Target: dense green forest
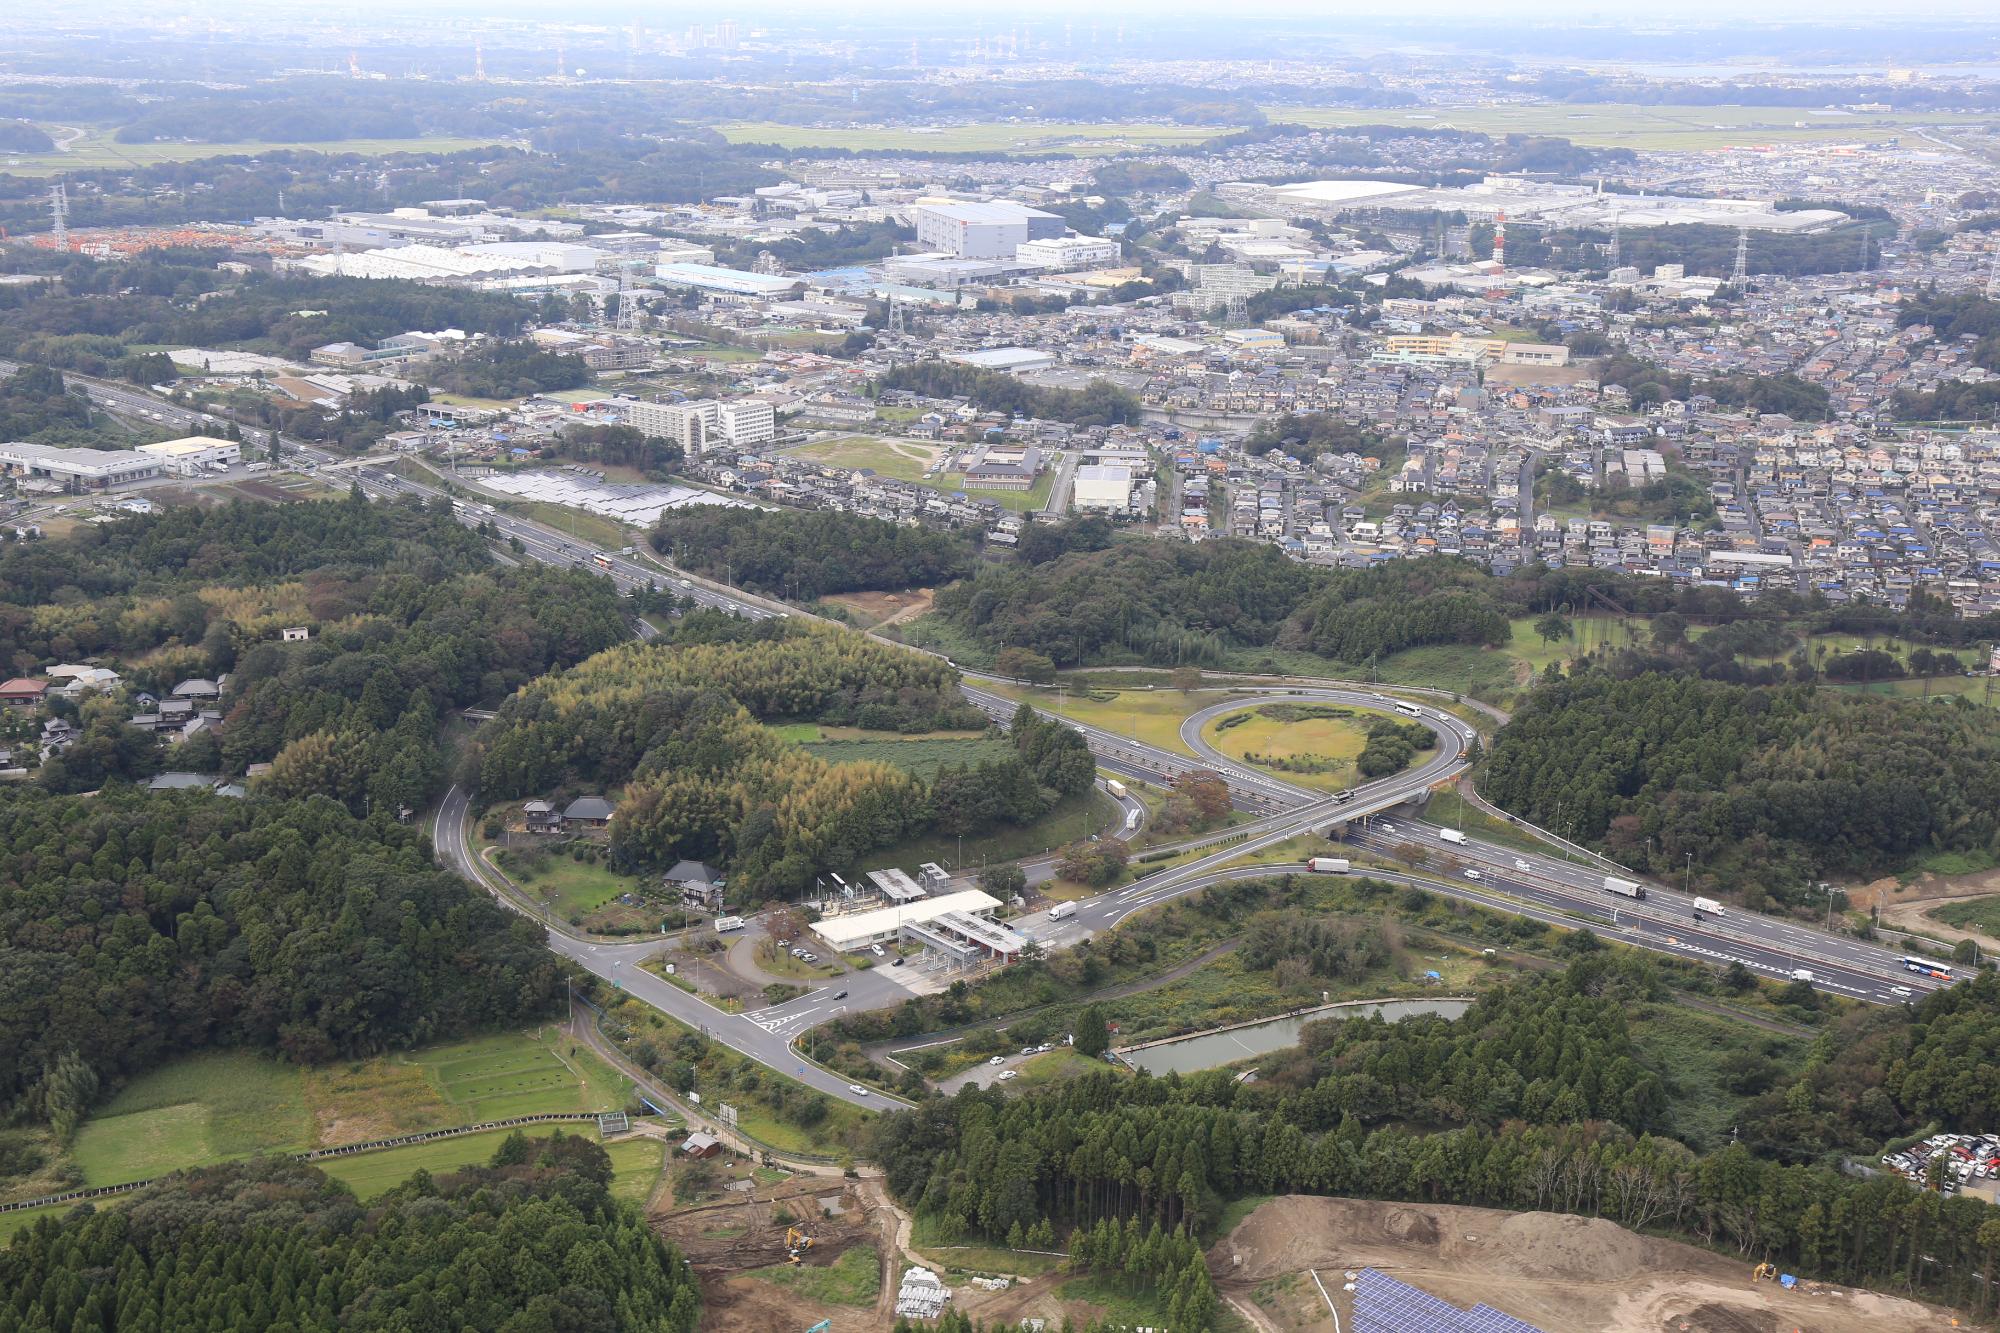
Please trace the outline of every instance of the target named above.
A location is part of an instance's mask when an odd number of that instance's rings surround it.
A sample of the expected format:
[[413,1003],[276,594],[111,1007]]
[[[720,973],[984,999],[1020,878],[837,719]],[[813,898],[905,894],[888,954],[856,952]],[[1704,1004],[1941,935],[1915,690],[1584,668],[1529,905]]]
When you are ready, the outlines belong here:
[[555,444],[544,449],[544,455],[609,466],[634,468],[651,480],[664,482],[670,479],[682,460],[683,453],[679,445],[661,437],[649,436],[634,427],[623,425],[571,425],[562,428]]
[[29,788],[0,797],[0,1063],[0,1105],[68,1133],[102,1090],[178,1054],[219,1045],[245,1046],[308,1062],[368,1054],[549,1013],[561,991],[560,966],[543,947],[539,928],[504,912],[463,880],[433,864],[425,838],[383,811],[362,822],[332,801],[237,800],[110,789],[95,797],[52,797]]
[[1967,701],[1927,702],[1815,690],[1811,685],[1753,686],[1649,672],[1623,680],[1606,671],[1584,670],[1565,678],[1546,678],[1498,735],[1480,784],[1483,794],[1516,814],[1599,847],[1626,865],[1672,878],[1683,873],[1691,855],[1698,888],[1756,906],[1815,903],[1819,878],[1884,874],[1938,851],[2000,852],[2000,719]]
[[1024,561],[990,568],[938,594],[937,613],[995,650],[1003,646],[1039,651],[1061,667],[1104,661],[1220,665],[1235,648],[1274,646],[1304,649],[1354,664],[1427,643],[1504,643],[1508,634],[1506,612],[1493,597],[1500,583],[1463,561],[1407,561],[1366,571],[1309,570],[1268,545],[1220,540],[1194,544],[1160,541],[1124,541],[1099,550],[1067,550],[1040,564]]
[[665,512],[651,535],[656,548],[711,578],[727,574],[738,586],[804,601],[834,593],[936,586],[963,576],[974,567],[974,541],[957,534],[838,512],[795,513],[712,506],[695,506]]
[[611,847],[627,863],[664,864],[686,857],[722,861],[745,889],[776,894],[803,890],[822,872],[945,822],[956,832],[1038,818],[1058,800],[1089,788],[1095,765],[1080,735],[1028,713],[1011,728],[1016,754],[969,770],[945,768],[929,783],[880,761],[833,762],[784,741],[761,722],[798,719],[905,732],[984,726],[984,719],[957,695],[957,671],[942,661],[879,644],[848,631],[778,620],[749,622],[713,613],[690,613],[661,641],[621,644],[568,671],[537,680],[507,702],[478,741],[479,790],[486,799],[508,799],[555,790],[622,789]]
[[[110,780],[143,778],[161,767],[241,774],[250,763],[273,762],[261,789],[285,796],[330,795],[354,810],[420,808],[440,787],[447,764],[438,739],[445,709],[499,701],[533,677],[573,664],[627,637],[623,603],[608,581],[577,571],[493,566],[480,536],[453,520],[447,505],[372,504],[352,494],[347,500],[282,506],[243,503],[210,509],[180,508],[90,529],[64,541],[12,544],[0,553],[0,578],[19,601],[0,602],[0,662],[19,672],[87,655],[111,659],[134,685],[162,696],[183,678],[230,676],[223,731],[200,734],[162,753],[148,735],[123,725],[132,708],[108,699],[58,705],[76,713],[83,733],[80,743],[41,766],[36,778],[54,791],[84,791]],[[316,633],[307,643],[280,643],[279,629],[301,623]]]
[[[1462,1020],[1414,1019],[1393,1027],[1372,1019],[1310,1025],[1302,1049],[1254,1082],[1238,1082],[1228,1069],[1162,1079],[1094,1074],[1021,1096],[971,1089],[879,1120],[876,1150],[893,1192],[941,1234],[997,1240],[1019,1231],[1051,1234],[1090,1255],[1106,1227],[1120,1236],[1212,1228],[1229,1201],[1267,1193],[1319,1193],[1583,1213],[1776,1262],[1802,1276],[1897,1287],[1990,1310],[1992,1297],[1977,1275],[2000,1255],[2000,1212],[1977,1198],[1916,1191],[1896,1176],[1853,1179],[1830,1165],[1766,1161],[1741,1142],[1702,1154],[1648,1130],[1660,1101],[1660,1076],[1634,1060],[1619,1001],[1649,994],[1657,984],[1650,961],[1588,953],[1561,974],[1521,980],[1481,999]],[[1914,1033],[1964,1008],[1992,1013],[1994,981],[1979,994],[1942,993],[1918,1008]],[[1953,1034],[1919,1042],[1975,1076],[1978,1061]],[[1802,1079],[1789,1100],[1810,1110],[1815,1086]]]
[[1010,374],[935,359],[898,366],[880,376],[881,389],[900,390],[932,398],[965,398],[982,411],[1023,414],[1030,417],[1088,426],[1137,423],[1142,405],[1134,395],[1104,380],[1093,380],[1082,390],[1038,387]]
[[489,340],[475,344],[460,355],[425,366],[418,373],[430,386],[453,394],[490,399],[511,399],[579,388],[590,382],[591,374],[580,356],[544,350],[529,340]]
[[435,1176],[422,1172],[365,1206],[347,1188],[310,1165],[271,1157],[184,1173],[147,1187],[116,1208],[78,1208],[61,1221],[41,1219],[0,1251],[0,1333],[153,1333],[211,1327],[328,1332],[423,1329],[516,1333],[593,1329],[693,1333],[700,1321],[699,1284],[680,1253],[654,1235],[636,1210],[610,1196],[611,1160],[597,1143],[561,1134],[537,1141],[515,1134],[486,1163]]

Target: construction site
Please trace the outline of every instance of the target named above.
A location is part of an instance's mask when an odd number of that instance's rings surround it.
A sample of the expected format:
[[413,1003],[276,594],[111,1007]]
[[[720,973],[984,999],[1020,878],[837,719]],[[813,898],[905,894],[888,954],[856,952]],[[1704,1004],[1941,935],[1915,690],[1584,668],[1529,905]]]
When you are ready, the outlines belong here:
[[[1287,1333],[1407,1333],[1416,1328],[1439,1333],[1462,1327],[1569,1333],[1936,1333],[1966,1325],[1962,1315],[1918,1302],[1832,1284],[1799,1281],[1787,1285],[1775,1268],[1632,1232],[1606,1220],[1571,1215],[1288,1195],[1263,1204],[1209,1251],[1209,1268],[1229,1302],[1240,1312],[1252,1305],[1259,1328]],[[1356,1298],[1376,1273],[1431,1297],[1474,1315],[1462,1322],[1444,1317],[1389,1313]]]

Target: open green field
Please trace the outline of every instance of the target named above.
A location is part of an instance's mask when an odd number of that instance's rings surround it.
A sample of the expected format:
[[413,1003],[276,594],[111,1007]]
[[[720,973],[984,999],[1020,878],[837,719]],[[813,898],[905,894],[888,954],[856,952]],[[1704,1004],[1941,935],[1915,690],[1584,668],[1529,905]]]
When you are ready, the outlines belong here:
[[870,469],[880,476],[916,483],[925,483],[925,470],[942,452],[935,446],[913,441],[894,440],[873,436],[851,435],[801,445],[784,451],[787,456],[847,469]]
[[496,507],[555,528],[582,543],[613,550],[629,543],[630,535],[626,528],[609,518],[570,507],[545,501],[495,500]]
[[1981,932],[1990,936],[2000,937],[2000,897],[1986,896],[1946,904],[1931,910],[1928,915],[1948,925]]
[[1713,1150],[1728,1144],[1730,1131],[1748,1097],[1725,1086],[1725,1070],[1754,1056],[1788,1068],[1797,1066],[1810,1044],[1808,1039],[1773,1033],[1675,1004],[1649,1005],[1629,1021],[1636,1057],[1648,1067],[1665,1072],[1668,1132],[1700,1150]]
[[750,1271],[747,1276],[788,1288],[807,1301],[855,1307],[873,1307],[880,1291],[881,1265],[879,1253],[873,1244],[856,1244],[844,1251],[831,1264],[780,1264]]
[[1119,818],[1117,802],[1095,787],[1082,795],[1064,798],[1044,818],[1025,826],[1003,825],[982,834],[964,837],[962,863],[960,859],[960,839],[942,834],[934,834],[863,855],[859,868],[863,870],[911,866],[928,860],[949,868],[978,867],[1050,851],[1093,833],[1112,829]]
[[78,1130],[71,1154],[89,1186],[116,1184],[265,1151],[296,1151],[313,1146],[313,1115],[306,1102],[299,1067],[245,1052],[217,1052],[192,1055],[135,1079]]
[[[1187,694],[1165,687],[1154,690],[1093,690],[1094,697],[1084,695],[1076,688],[1066,690],[995,683],[986,687],[1008,698],[1032,703],[1036,708],[1129,737],[1152,746],[1195,757],[1179,738],[1180,723],[1188,716],[1210,706],[1243,696],[1208,689]],[[1088,676],[1080,679],[1087,688]]]
[[1027,512],[1043,508],[1047,503],[1054,484],[1054,470],[1049,470],[1042,473],[1027,491],[1016,491],[965,487],[963,472],[949,472],[926,484],[947,492],[962,491],[973,499],[990,499],[1004,509],[1016,512]]
[[1571,639],[1543,641],[1533,629],[1538,617],[1517,617],[1510,620],[1511,638],[1505,652],[1539,672],[1553,662],[1566,662],[1579,655],[1586,645],[1594,651],[1601,643],[1615,649],[1641,645],[1647,642],[1647,620],[1642,616],[1627,621],[1598,617],[1569,617],[1573,632]]
[[20,176],[43,176],[75,171],[142,167],[165,162],[191,161],[222,156],[256,156],[283,151],[376,156],[397,153],[445,154],[501,142],[493,138],[434,137],[401,139],[356,139],[308,143],[289,142],[173,143],[128,144],[116,142],[108,132],[92,131],[71,139],[72,130],[54,124],[40,126],[62,145],[68,139],[68,151],[40,154],[0,154],[0,171]]
[[1325,706],[1306,706],[1306,711],[1323,715],[1286,719],[1287,705],[1265,705],[1211,719],[1203,728],[1203,738],[1221,752],[1241,762],[1270,771],[1288,782],[1324,790],[1338,790],[1351,786],[1356,776],[1352,765],[1367,743],[1367,725],[1374,719],[1363,711]]
[[1001,760],[1016,754],[1013,742],[1005,739],[968,739],[858,740],[831,740],[808,744],[804,747],[817,756],[835,762],[877,761],[887,763],[928,781],[946,766],[969,767]]
[[1323,108],[1276,106],[1263,108],[1271,121],[1320,128],[1371,125],[1464,130],[1494,135],[1519,134],[1557,136],[1587,147],[1624,147],[1639,150],[1704,150],[1744,144],[1878,142],[1903,133],[1918,124],[1952,126],[1964,120],[1948,113],[1872,113],[1829,115],[1814,107],[1766,107],[1727,105],[1642,105],[1607,103],[1540,103],[1407,109]]
[[70,1155],[90,1186],[122,1183],[262,1152],[290,1152],[529,1114],[617,1109],[627,1104],[631,1085],[586,1049],[562,1038],[553,1027],[534,1032],[506,1032],[398,1054],[307,1069],[239,1051],[206,1052],[184,1058],[135,1079],[79,1129]]
[[581,919],[604,909],[622,894],[634,892],[640,887],[636,877],[611,870],[606,864],[576,861],[560,849],[517,848],[496,853],[496,859],[511,880],[537,902],[549,902],[554,913],[567,919]]
[[1231,132],[1238,127],[1066,122],[980,122],[962,125],[930,127],[853,126],[808,127],[764,122],[729,122],[713,127],[731,142],[772,144],[787,148],[889,149],[910,152],[984,152],[1026,155],[1059,152],[1094,154],[1194,144]]

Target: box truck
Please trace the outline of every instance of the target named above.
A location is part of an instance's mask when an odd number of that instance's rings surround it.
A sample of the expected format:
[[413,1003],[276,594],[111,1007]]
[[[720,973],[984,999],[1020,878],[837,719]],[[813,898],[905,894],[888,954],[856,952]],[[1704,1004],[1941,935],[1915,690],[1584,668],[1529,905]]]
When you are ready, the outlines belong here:
[[1613,876],[1605,876],[1603,882],[1603,887],[1607,892],[1634,899],[1642,900],[1646,897],[1644,887],[1637,882]]
[[1467,844],[1467,836],[1461,831],[1454,829],[1445,829],[1440,831],[1439,836],[1446,842],[1459,845]]
[[1703,912],[1719,916],[1727,915],[1724,906],[1715,900],[1704,897],[1695,897],[1692,904],[1693,910],[1698,913]]
[[1060,921],[1075,915],[1077,909],[1075,904],[1071,902],[1063,902],[1050,909],[1047,916],[1050,921]]
[[1347,874],[1351,869],[1350,859],[1326,857],[1311,857],[1306,863],[1309,870],[1318,873]]
[[1123,799],[1127,796],[1127,789],[1123,783],[1116,779],[1108,779],[1105,784],[1107,790],[1115,797]]

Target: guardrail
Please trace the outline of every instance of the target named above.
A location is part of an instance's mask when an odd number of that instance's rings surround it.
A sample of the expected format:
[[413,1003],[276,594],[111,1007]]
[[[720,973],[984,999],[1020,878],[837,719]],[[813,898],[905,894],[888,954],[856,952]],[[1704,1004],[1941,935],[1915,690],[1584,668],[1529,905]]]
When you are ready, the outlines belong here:
[[[536,1114],[331,1147],[284,1154],[296,1161],[311,1162],[533,1124],[564,1122],[596,1122],[597,1112]],[[0,1205],[0,1213],[52,1206],[129,1193],[169,1178],[170,1174],[131,1182],[83,1189]]]

